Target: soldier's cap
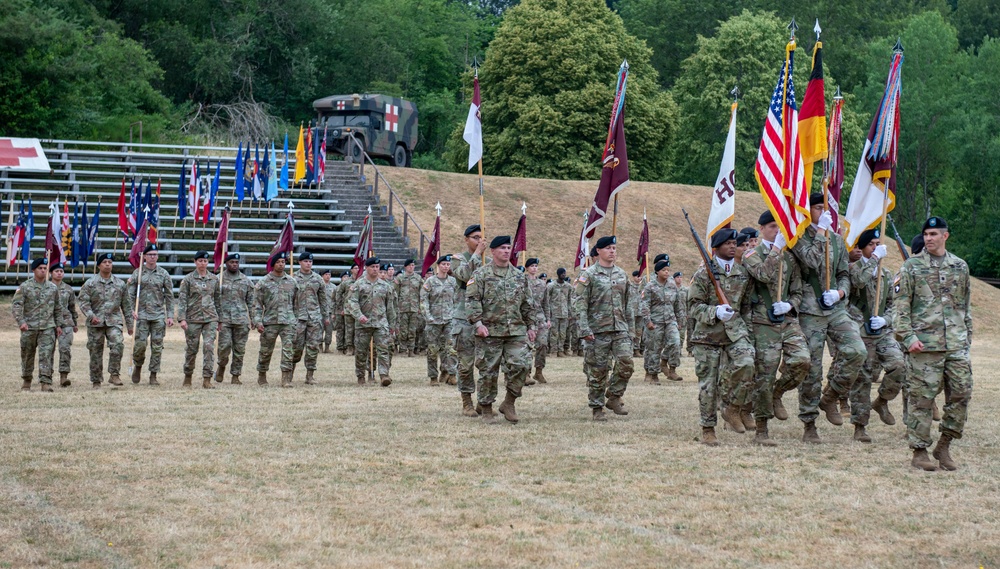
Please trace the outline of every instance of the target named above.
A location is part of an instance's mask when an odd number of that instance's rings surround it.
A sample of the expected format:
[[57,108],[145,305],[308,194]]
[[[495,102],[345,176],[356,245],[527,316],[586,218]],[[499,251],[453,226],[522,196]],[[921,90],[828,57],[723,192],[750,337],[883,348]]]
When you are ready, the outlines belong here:
[[923,251],[925,245],[924,238],[922,234],[918,234],[912,239],[911,244],[911,254],[916,255]]
[[742,233],[738,233],[736,238],[737,246],[741,246],[743,245],[749,240],[750,236],[746,234]]
[[595,244],[595,246],[591,248],[589,256],[592,257],[596,257],[597,255],[597,247]]
[[366,267],[374,265],[378,265],[380,263],[380,259],[377,257],[373,256],[365,260],[364,264],[365,266]]
[[946,222],[942,217],[933,216],[928,218],[924,224],[923,223],[922,232],[932,228],[937,229],[945,230],[949,227]]
[[195,261],[196,260],[201,259],[208,259],[209,254],[207,251],[201,250],[202,251],[197,251],[194,256]]
[[385,264],[381,264],[379,268],[381,272],[382,271],[388,271],[391,266],[393,266],[389,263],[383,263]]
[[530,266],[539,264],[539,260],[536,258],[528,258],[525,262],[524,266],[526,267],[524,268],[530,267]]
[[403,266],[404,268],[411,265],[414,265],[415,263],[414,259],[410,258],[404,261]]
[[49,268],[50,271],[60,270],[64,270],[64,267],[62,263],[53,263]]
[[669,267],[669,262],[665,261],[660,261],[655,264],[654,267],[655,272],[659,273],[662,269]]
[[525,269],[526,268],[522,266],[518,266],[517,269],[519,271],[523,273]]
[[874,228],[865,231],[860,234],[856,247],[860,249],[864,248],[874,240],[880,238],[880,232],[878,228]]
[[481,231],[481,226],[478,224],[474,224],[467,227],[464,232],[464,236],[467,237],[473,233],[479,231]]
[[448,254],[443,256],[442,256],[437,259],[436,263],[447,262],[452,262],[452,255]]
[[37,258],[33,260],[32,261],[30,266],[32,271],[40,267],[41,266],[45,265],[47,259],[43,258]]
[[543,279],[544,279],[548,276],[544,273],[542,273],[538,275],[538,278]]
[[299,262],[306,261],[313,261],[314,257],[312,253],[308,252],[302,252],[299,256]]
[[824,205],[825,203],[824,194],[820,192],[815,192],[810,195],[809,202],[810,207],[817,205]]
[[736,240],[738,237],[738,233],[735,229],[727,228],[723,228],[716,231],[711,238],[711,248],[717,248],[721,246],[729,240]]
[[113,261],[113,253],[102,253],[97,256],[96,261],[98,265],[104,261]]
[[750,238],[757,238],[759,234],[758,230],[754,228],[750,227],[746,227],[742,229],[741,228],[740,233],[746,235]]
[[679,271],[675,272],[673,275],[674,279],[675,278],[682,276],[683,273]]
[[237,261],[241,260],[240,254],[238,253],[230,253],[226,255],[225,261],[228,262],[233,260],[237,260]]
[[490,248],[497,248],[502,246],[511,244],[512,242],[511,236],[508,235],[504,236],[498,236],[494,237],[490,244]]
[[320,274],[322,275],[326,275],[328,274],[332,275],[332,270],[328,269],[324,269]]
[[641,274],[639,270],[636,270],[632,272],[632,276],[634,277],[638,277]]
[[612,235],[610,236],[606,236],[599,238],[596,244],[596,249],[603,249],[612,245],[616,244],[616,237]]
[[349,276],[350,276],[350,271],[345,271],[341,274],[341,278],[345,278]]
[[562,267],[558,268],[556,273],[557,275],[558,276],[562,276],[566,275],[567,272],[565,268],[560,268]]
[[661,253],[661,254],[656,255],[653,260],[654,264],[659,262],[663,260],[667,260],[669,264],[669,255],[665,253]]
[[765,210],[760,216],[757,223],[761,226],[767,225],[775,221],[773,214],[770,210]]
[[285,251],[281,251],[276,253],[269,259],[269,263],[273,266],[278,260],[288,260],[288,255]]
[[157,245],[152,243],[147,245],[146,246],[143,251],[143,254],[150,253],[148,252],[158,251]]

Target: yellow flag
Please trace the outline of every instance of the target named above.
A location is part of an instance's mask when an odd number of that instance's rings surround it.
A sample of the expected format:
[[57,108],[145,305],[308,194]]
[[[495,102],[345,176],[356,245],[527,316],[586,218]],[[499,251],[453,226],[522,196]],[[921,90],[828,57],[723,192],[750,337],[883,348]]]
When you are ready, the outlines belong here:
[[306,172],[306,160],[304,144],[304,133],[302,125],[300,125],[300,130],[295,153],[296,161],[295,166],[293,183],[297,183],[305,178]]

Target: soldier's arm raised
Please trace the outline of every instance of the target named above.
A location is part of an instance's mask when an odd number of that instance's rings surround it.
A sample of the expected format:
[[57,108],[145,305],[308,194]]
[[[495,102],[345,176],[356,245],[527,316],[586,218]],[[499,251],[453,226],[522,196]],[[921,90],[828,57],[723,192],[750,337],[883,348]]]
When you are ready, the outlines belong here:
[[855,289],[865,289],[873,279],[873,271],[877,264],[877,260],[873,257],[867,260],[863,257],[853,264],[849,264],[848,272],[849,276],[850,286]]

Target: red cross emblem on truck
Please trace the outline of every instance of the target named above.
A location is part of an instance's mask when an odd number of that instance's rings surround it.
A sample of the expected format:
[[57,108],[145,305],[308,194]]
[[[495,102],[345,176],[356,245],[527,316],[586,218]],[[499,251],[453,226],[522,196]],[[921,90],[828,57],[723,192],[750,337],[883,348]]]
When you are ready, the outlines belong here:
[[336,104],[336,110],[341,111],[345,110],[346,106],[346,102],[344,101],[337,101]]
[[385,130],[394,133],[398,132],[399,108],[397,105],[387,104],[385,106]]

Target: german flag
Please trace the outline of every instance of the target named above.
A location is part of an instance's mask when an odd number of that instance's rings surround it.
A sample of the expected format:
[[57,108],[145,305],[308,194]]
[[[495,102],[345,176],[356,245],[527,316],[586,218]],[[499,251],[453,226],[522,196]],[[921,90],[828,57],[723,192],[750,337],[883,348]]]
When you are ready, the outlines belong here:
[[813,50],[812,70],[800,110],[798,130],[800,148],[804,165],[804,178],[807,195],[811,186],[813,169],[813,163],[827,158],[828,154],[823,72],[822,65],[822,43],[817,41]]

